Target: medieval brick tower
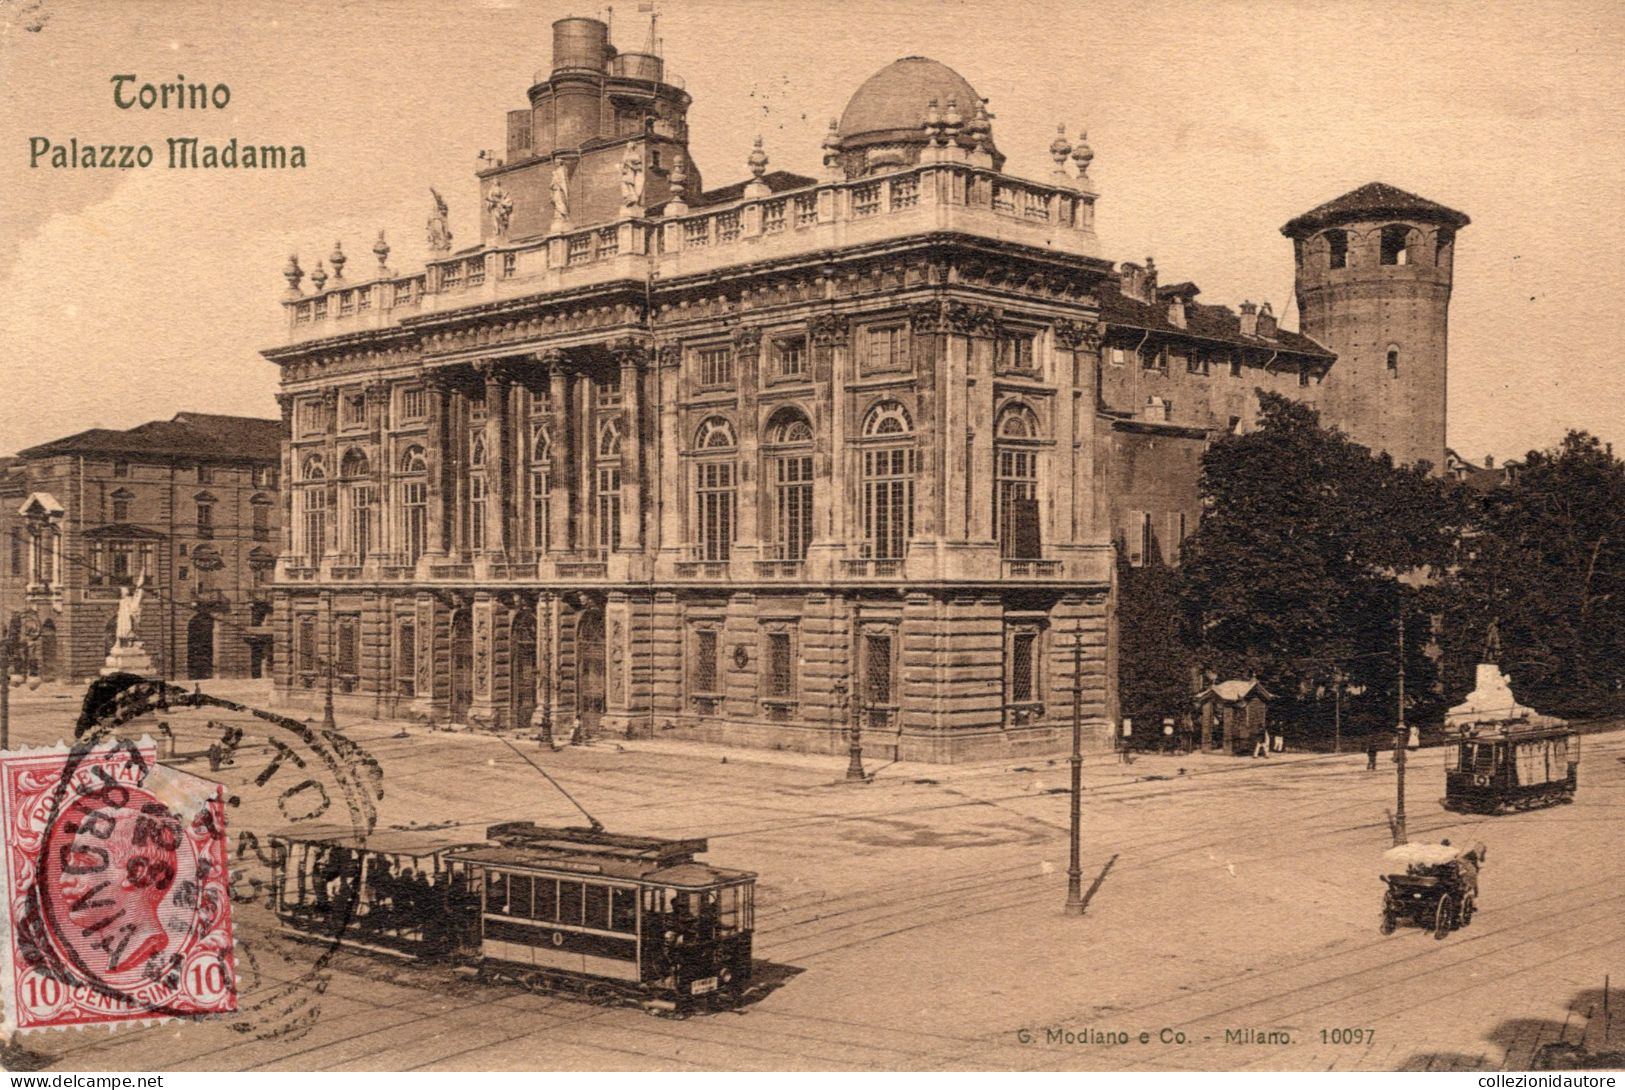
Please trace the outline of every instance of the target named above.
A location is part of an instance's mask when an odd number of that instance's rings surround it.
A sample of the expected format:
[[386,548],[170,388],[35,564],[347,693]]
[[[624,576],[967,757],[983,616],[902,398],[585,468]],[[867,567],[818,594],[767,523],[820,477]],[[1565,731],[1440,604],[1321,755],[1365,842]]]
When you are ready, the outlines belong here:
[[1294,240],[1297,299],[1302,333],[1335,352],[1338,360],[1325,379],[1318,400],[1324,424],[1335,425],[1361,444],[1390,453],[1399,464],[1427,460],[1437,472],[1444,465],[1448,307],[1451,290],[1453,249],[1457,231],[1470,222],[1468,216],[1383,183],[1372,182],[1308,212],[1283,225],[1282,233]]

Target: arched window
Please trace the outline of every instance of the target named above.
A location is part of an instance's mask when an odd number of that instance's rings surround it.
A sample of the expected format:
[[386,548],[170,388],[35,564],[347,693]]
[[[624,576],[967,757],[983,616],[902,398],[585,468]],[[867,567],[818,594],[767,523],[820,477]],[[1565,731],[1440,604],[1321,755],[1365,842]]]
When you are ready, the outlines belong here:
[[898,402],[888,400],[880,402],[873,406],[865,418],[862,434],[866,437],[889,435],[911,434],[913,430],[912,419],[904,406]]
[[1037,559],[1042,557],[1038,492],[1038,440],[1041,435],[1036,414],[1026,404],[1012,403],[1001,412],[995,426],[995,469],[994,520],[1002,557],[1016,559]]
[[601,550],[612,551],[620,548],[622,507],[621,490],[621,437],[619,424],[614,417],[609,417],[600,428],[597,446],[598,460],[595,472],[598,546]]
[[551,541],[551,438],[545,426],[538,424],[532,428],[529,472],[530,518],[529,522],[531,546],[539,551],[549,549]]
[[357,564],[363,563],[373,544],[372,528],[376,493],[370,481],[371,466],[367,455],[360,449],[352,448],[341,458],[339,496],[341,541],[339,550]]
[[485,524],[487,487],[486,466],[486,446],[484,435],[475,435],[471,443],[469,459],[470,469],[468,482],[466,518],[464,539],[470,552],[476,553],[484,550],[486,541]]
[[308,565],[314,567],[318,565],[325,551],[327,498],[325,463],[320,454],[310,454],[302,461],[300,477],[303,486],[297,490],[296,498],[299,504],[299,523],[301,530],[301,551]]
[[736,462],[733,456],[738,442],[732,425],[722,417],[711,417],[702,422],[695,435],[693,452],[700,457],[694,461],[694,529],[698,558],[705,561],[725,561],[730,558],[735,529]]
[[813,533],[813,430],[806,416],[796,408],[781,409],[770,420],[766,433],[769,447],[764,475],[774,483],[774,550],[777,560],[804,561]]
[[1332,269],[1340,269],[1346,267],[1348,255],[1348,233],[1342,229],[1332,229],[1325,232],[1323,236],[1326,243],[1328,256],[1328,267]]
[[118,488],[111,495],[112,521],[116,523],[124,523],[130,520],[130,502],[134,494],[123,488]]
[[1380,265],[1401,266],[1410,264],[1410,247],[1411,229],[1402,223],[1383,227],[1381,233]]
[[426,452],[422,446],[412,445],[402,455],[399,462],[402,476],[399,482],[400,546],[407,563],[414,563],[428,548],[428,489]]
[[912,420],[904,406],[890,400],[877,403],[864,418],[863,437],[885,441],[861,449],[862,481],[863,550],[868,557],[879,559],[896,559],[904,556],[907,543],[913,532],[913,506],[916,463]]

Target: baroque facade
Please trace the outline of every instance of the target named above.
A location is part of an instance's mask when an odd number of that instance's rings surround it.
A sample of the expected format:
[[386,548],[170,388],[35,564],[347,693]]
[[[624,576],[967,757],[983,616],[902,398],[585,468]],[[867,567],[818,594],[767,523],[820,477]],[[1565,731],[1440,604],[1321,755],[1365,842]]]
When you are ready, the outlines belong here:
[[[313,705],[331,680],[341,710],[570,735],[682,736],[811,751],[841,750],[854,723],[872,755],[940,761],[1058,748],[1069,737],[1076,682],[1091,744],[1108,744],[1116,711],[1112,613],[1114,545],[1145,500],[1127,483],[1160,473],[1147,461],[1207,441],[1217,408],[1187,420],[1111,369],[1125,343],[1144,350],[1154,331],[1131,325],[1130,293],[1169,323],[1173,306],[1151,277],[1128,281],[1097,253],[1088,143],[1055,138],[1052,174],[1038,182],[1006,174],[984,100],[951,68],[914,56],[888,66],[861,86],[827,136],[820,177],[774,172],[758,139],[745,182],[703,192],[687,146],[688,97],[652,53],[617,53],[596,19],[556,22],[553,67],[508,118],[507,155],[479,171],[481,239],[454,253],[441,198],[427,228],[433,254],[422,272],[395,272],[381,234],[375,270],[349,281],[341,248],[310,274],[289,259],[286,342],[263,353],[282,371],[284,535],[276,582],[277,692]],[[1323,375],[1332,354],[1312,341],[1232,317],[1238,329],[1214,336],[1248,376]],[[1159,345],[1224,322],[1156,329]],[[1179,471],[1178,500],[1194,492],[1194,462]]]
[[0,478],[0,613],[20,612],[31,649],[27,668],[44,679],[81,680],[97,676],[112,642],[119,597],[139,579],[145,592],[137,632],[160,675],[175,679],[269,676],[273,651],[271,585],[279,538],[278,472],[281,432],[276,420],[184,412],[127,430],[94,429],[35,446],[8,461]]

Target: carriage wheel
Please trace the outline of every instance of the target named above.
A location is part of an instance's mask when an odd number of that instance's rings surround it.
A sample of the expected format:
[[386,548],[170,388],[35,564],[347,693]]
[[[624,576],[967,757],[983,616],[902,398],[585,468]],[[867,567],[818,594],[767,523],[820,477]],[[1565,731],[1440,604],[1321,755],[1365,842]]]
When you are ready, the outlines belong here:
[[1463,898],[1460,910],[1460,917],[1459,926],[1466,927],[1470,922],[1476,909],[1475,899],[1472,894],[1466,894]]
[[1453,918],[1453,902],[1450,895],[1446,894],[1441,896],[1437,906],[1435,918],[1434,933],[1435,939],[1443,940],[1449,932]]
[[1397,928],[1397,920],[1394,914],[1385,910],[1382,914],[1380,932],[1385,935],[1392,934]]

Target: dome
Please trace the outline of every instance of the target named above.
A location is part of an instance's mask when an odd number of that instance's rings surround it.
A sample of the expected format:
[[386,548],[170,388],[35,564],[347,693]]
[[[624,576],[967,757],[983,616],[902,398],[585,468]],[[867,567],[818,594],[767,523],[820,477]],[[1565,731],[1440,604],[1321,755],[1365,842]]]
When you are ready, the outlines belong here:
[[946,110],[948,99],[954,99],[963,118],[970,120],[980,97],[970,83],[948,66],[925,57],[911,56],[893,62],[867,79],[850,99],[840,119],[838,133],[844,145],[865,144],[883,137],[896,138],[903,135],[923,138],[922,129],[929,101],[935,97],[940,108]]

